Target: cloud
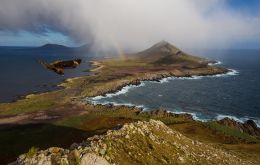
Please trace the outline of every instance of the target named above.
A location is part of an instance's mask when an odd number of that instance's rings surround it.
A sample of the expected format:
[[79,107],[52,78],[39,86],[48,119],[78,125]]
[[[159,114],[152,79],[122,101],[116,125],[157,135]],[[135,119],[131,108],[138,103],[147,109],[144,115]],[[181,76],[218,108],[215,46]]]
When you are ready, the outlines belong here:
[[76,42],[82,43],[85,42],[92,42],[96,44],[94,48],[107,50],[113,48],[136,50],[142,49],[161,40],[167,40],[180,47],[185,48],[192,48],[196,47],[203,48],[209,47],[218,48],[225,48],[236,43],[245,40],[256,40],[260,38],[260,17],[251,15],[231,9],[227,4],[227,0],[125,0],[0,0],[0,30],[6,30],[14,32],[18,32],[22,30],[43,35],[50,30],[60,32],[69,37]]

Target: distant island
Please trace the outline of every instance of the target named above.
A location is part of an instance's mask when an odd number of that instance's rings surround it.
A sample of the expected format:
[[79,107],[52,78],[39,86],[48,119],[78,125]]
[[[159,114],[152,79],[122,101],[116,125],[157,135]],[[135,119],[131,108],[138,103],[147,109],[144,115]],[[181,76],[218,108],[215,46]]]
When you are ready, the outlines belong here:
[[61,51],[59,50],[70,51],[74,51],[85,52],[90,50],[91,46],[91,44],[84,44],[80,46],[76,47],[70,47],[58,44],[47,44],[40,46],[33,49],[40,50],[49,50],[56,51],[54,50]]
[[72,49],[72,47],[68,47],[63,45],[55,44],[47,44],[43,45],[39,47],[35,48],[38,49]]
[[[19,164],[26,164],[42,162],[57,164],[67,163],[76,164],[93,163],[93,159],[105,164],[170,164],[174,163],[185,164],[255,164],[260,160],[258,156],[260,130],[253,121],[241,123],[228,119],[217,121],[202,122],[194,120],[190,114],[174,114],[162,109],[156,109],[148,113],[137,107],[106,105],[95,105],[86,99],[90,97],[101,96],[118,91],[128,85],[137,85],[144,81],[156,81],[168,77],[184,77],[214,75],[229,73],[228,69],[208,64],[213,62],[203,58],[190,55],[165,41],[161,41],[150,48],[140,52],[128,55],[122,58],[105,59],[92,61],[93,69],[89,71],[94,74],[70,79],[59,85],[63,89],[45,93],[28,95],[26,98],[13,103],[0,104],[0,113],[1,123],[4,127],[0,134],[0,162],[15,162]],[[54,48],[65,48],[59,45],[45,45],[43,49]],[[248,151],[254,149],[254,153]]]

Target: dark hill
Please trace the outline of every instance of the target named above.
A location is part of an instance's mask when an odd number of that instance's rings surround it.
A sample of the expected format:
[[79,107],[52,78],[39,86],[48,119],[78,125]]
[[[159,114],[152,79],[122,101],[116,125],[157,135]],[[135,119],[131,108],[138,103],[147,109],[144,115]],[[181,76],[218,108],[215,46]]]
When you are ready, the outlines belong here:
[[65,50],[65,49],[69,50],[73,49],[73,48],[62,45],[56,44],[46,44],[42,46],[35,49],[39,49],[52,50]]
[[54,51],[63,52],[74,53],[78,53],[89,52],[90,51],[91,45],[89,44],[85,44],[81,46],[77,47],[70,47],[62,45],[56,44],[45,44],[45,45],[35,48],[34,49],[34,50],[45,51],[52,51],[56,52]]
[[143,56],[150,55],[148,56],[153,55],[160,55],[164,54],[171,55],[177,55],[182,53],[181,50],[176,47],[165,41],[162,41],[158,43],[147,49],[143,51],[138,53],[138,54],[142,56],[143,54]]
[[206,60],[202,58],[189,55],[173,45],[165,41],[162,41],[145,50],[136,54],[137,57],[141,59],[152,63],[161,65],[162,64],[174,64],[178,63],[179,64],[184,63],[188,63],[199,64],[206,63]]

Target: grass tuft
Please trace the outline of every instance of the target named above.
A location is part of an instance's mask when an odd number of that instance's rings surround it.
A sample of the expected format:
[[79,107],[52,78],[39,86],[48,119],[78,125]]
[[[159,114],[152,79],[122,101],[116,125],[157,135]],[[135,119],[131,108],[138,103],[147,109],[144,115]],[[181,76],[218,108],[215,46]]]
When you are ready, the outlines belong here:
[[27,159],[28,158],[32,158],[34,155],[35,157],[35,155],[39,150],[39,149],[33,146],[33,148],[32,146],[26,154]]

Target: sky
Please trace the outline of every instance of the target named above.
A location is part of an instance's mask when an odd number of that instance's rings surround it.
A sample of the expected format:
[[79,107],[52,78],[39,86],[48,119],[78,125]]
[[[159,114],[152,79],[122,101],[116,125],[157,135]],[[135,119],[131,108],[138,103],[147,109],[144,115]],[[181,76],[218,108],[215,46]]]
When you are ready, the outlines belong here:
[[62,44],[69,46],[75,46],[87,43],[92,43],[94,51],[100,49],[105,51],[113,49],[132,50],[138,50],[146,48],[159,41],[165,40],[181,48],[199,48],[203,49],[207,48],[228,49],[226,48],[249,49],[260,49],[260,0],[21,0],[0,0],[0,46],[39,46],[48,43]]

